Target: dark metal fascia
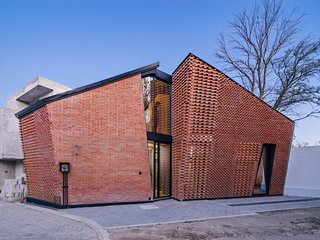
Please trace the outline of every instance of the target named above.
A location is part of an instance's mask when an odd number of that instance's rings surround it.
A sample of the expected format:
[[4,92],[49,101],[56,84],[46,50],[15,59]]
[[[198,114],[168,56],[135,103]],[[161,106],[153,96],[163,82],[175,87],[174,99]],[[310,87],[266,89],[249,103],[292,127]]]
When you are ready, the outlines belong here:
[[147,139],[150,140],[156,141],[162,143],[166,143],[171,144],[172,142],[172,137],[171,135],[167,135],[158,133],[151,132],[147,132]]

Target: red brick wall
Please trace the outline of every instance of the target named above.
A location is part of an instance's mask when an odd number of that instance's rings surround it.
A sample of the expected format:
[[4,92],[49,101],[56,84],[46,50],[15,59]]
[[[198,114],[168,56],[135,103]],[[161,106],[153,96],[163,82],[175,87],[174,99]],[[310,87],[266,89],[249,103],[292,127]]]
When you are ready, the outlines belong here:
[[179,199],[213,198],[241,196],[251,196],[257,167],[263,143],[276,144],[276,149],[269,195],[283,194],[289,151],[292,137],[293,123],[242,88],[226,76],[191,53],[173,74],[172,122],[173,148],[173,196]]
[[[69,204],[81,204],[134,201],[144,201],[152,197],[149,168],[146,131],[143,108],[141,79],[140,74],[132,77],[50,103],[47,105],[52,141],[49,145],[53,150],[56,166],[60,162],[70,162],[71,168],[69,175]],[[62,174],[55,168],[58,179],[58,185],[62,187]],[[36,147],[30,151],[31,155],[40,149]],[[26,166],[28,166],[28,155],[26,155]],[[32,114],[37,114],[39,110],[37,110]],[[34,167],[30,166],[26,168],[32,169]],[[36,124],[35,129],[40,128]],[[45,156],[47,162],[49,156]],[[43,172],[51,171],[48,169]]]
[[61,188],[58,179],[58,172],[59,167],[55,162],[53,151],[52,140],[50,130],[50,124],[47,112],[47,107],[45,106],[20,120],[20,125],[21,137],[23,145],[24,159],[24,163],[27,180],[28,192],[28,196],[34,198],[60,204],[61,198]]

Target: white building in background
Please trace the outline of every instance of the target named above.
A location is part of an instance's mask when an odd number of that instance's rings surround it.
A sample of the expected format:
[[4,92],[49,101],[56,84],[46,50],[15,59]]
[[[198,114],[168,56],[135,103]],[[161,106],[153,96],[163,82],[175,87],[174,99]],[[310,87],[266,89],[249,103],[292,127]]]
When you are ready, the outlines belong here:
[[285,187],[284,194],[286,195],[293,196],[316,197],[320,197],[320,146],[309,146],[305,147],[295,147],[291,149],[291,151],[288,168]]
[[20,137],[19,126],[19,122],[15,115],[15,113],[23,109],[34,102],[34,101],[70,90],[70,88],[40,76],[39,76],[8,98],[6,108],[0,108],[0,194],[3,190],[5,179],[21,179],[24,175],[23,164],[22,166],[23,155]]

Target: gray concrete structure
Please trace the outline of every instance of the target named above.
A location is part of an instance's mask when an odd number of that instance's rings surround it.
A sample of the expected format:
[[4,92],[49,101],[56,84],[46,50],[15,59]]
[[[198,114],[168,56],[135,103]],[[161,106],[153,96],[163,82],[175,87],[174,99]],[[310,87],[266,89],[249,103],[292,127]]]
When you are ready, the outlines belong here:
[[21,179],[24,175],[23,164],[22,166],[23,156],[22,147],[20,138],[19,123],[18,119],[15,117],[15,113],[23,109],[35,101],[52,95],[64,92],[71,89],[67,87],[40,76],[39,76],[23,87],[14,94],[8,98],[6,108],[0,108],[0,193],[2,192],[5,179]]
[[0,172],[1,170],[0,177],[0,190],[2,190],[4,184],[4,180],[7,179],[14,179],[15,177],[15,172],[16,162],[14,161],[1,160],[0,163]]
[[296,147],[292,148],[290,156],[286,181],[284,193],[285,195],[294,196],[317,197],[320,197],[320,146],[309,146],[307,147]]
[[[36,78],[13,94],[7,100],[7,108],[16,110],[16,112],[17,112],[23,109],[33,102],[23,102],[18,100],[20,97],[29,93],[31,96],[28,98],[35,100],[40,99],[54,95],[60,93],[70,90],[70,88],[48,79],[41,76],[37,76]],[[52,91],[47,92],[36,89],[40,86],[44,87]]]
[[19,121],[15,116],[16,110],[5,108],[0,108],[0,191],[2,191],[5,179],[14,179],[23,175],[23,169],[22,164],[23,156],[21,143],[19,131]]
[[12,109],[4,108],[0,108],[0,159],[7,160],[23,159],[23,155],[22,150],[20,138],[19,131],[19,122],[17,118],[15,116],[16,110]]

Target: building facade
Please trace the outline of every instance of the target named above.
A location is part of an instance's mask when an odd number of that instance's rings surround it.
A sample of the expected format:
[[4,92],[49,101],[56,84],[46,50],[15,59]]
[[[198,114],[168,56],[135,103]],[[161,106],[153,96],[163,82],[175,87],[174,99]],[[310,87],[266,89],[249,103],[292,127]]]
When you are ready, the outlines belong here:
[[20,89],[7,99],[7,103],[6,107],[0,108],[0,193],[2,193],[4,189],[5,179],[12,180],[11,182],[21,181],[21,179],[25,177],[22,161],[23,161],[23,154],[19,128],[19,120],[15,117],[15,113],[27,107],[32,103],[40,99],[66,91],[71,89],[62,85],[40,76],[38,76],[32,81]]
[[282,195],[293,130],[293,122],[257,98],[231,79],[193,54],[189,54],[171,76],[157,69],[159,64],[153,64],[95,83],[38,101],[16,114],[20,120],[20,124],[28,189],[28,200],[59,207],[126,202],[142,202],[162,198],[172,197],[180,200],[248,196],[263,194],[274,195]]

